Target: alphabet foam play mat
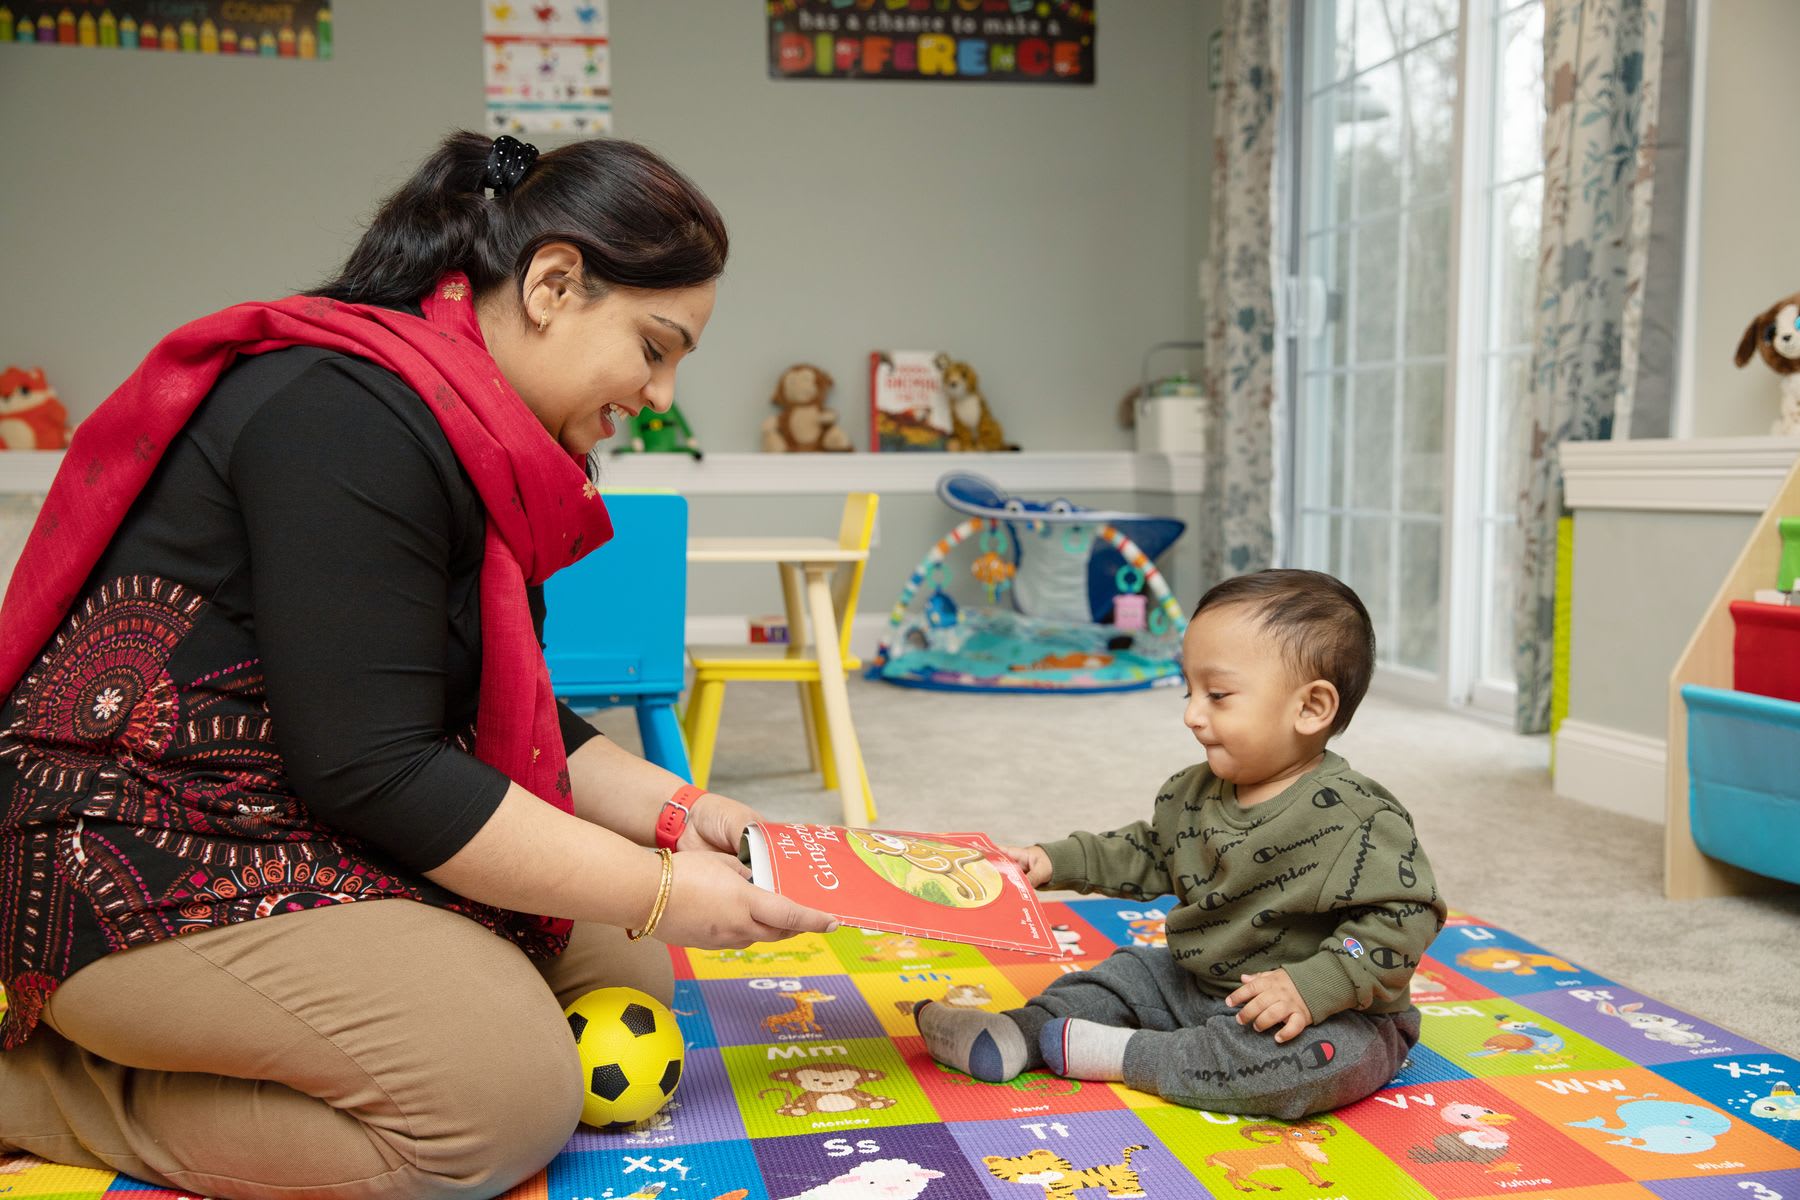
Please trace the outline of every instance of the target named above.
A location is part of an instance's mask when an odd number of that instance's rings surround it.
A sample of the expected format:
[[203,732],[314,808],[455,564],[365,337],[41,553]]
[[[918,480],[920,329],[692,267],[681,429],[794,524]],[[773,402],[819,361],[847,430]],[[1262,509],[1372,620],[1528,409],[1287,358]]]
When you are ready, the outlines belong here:
[[[1047,905],[1073,955],[1065,962],[848,929],[735,952],[674,951],[678,982],[674,1006],[687,1040],[687,1066],[671,1108],[628,1132],[580,1131],[546,1171],[507,1195],[540,1200],[1193,1200],[1266,1192],[1307,1200],[1412,1200],[1424,1197],[1493,1198],[1531,1194],[1563,1200],[1795,1200],[1800,1197],[1800,1063],[1638,993],[1472,917],[1454,916],[1415,977],[1414,998],[1424,1012],[1423,1041],[1388,1088],[1325,1119],[1287,1124],[1182,1109],[1116,1085],[1075,1082],[1038,1072],[994,1086],[939,1068],[925,1053],[908,1013],[924,998],[999,1009],[1016,1006],[1069,966],[1098,960],[1117,944],[1158,942],[1164,908],[1089,899]],[[0,1159],[0,1196],[91,1197],[131,1192],[136,1200],[179,1196],[101,1172]]]

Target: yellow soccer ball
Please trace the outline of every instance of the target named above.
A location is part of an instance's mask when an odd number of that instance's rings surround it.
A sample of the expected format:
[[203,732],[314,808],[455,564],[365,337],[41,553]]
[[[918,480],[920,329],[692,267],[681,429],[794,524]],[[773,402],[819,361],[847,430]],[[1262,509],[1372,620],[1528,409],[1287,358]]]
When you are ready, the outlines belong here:
[[640,991],[622,986],[594,990],[579,998],[565,1010],[583,1068],[583,1122],[602,1129],[630,1125],[652,1116],[668,1102],[677,1087],[684,1060],[684,1039],[673,1014],[662,1003]]

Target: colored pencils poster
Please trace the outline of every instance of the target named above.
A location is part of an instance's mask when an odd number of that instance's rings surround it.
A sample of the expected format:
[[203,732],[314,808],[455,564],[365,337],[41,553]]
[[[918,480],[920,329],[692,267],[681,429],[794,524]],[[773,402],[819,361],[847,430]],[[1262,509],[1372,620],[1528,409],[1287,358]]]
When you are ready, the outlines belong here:
[[490,132],[499,133],[560,133],[576,136],[590,136],[611,131],[610,44],[605,0],[565,3],[514,3],[509,0],[483,0],[485,87]]
[[321,0],[284,0],[280,3],[246,3],[240,0],[101,0],[5,0],[0,3],[0,41],[29,44],[315,60],[331,59],[334,43],[331,7]]
[[1009,858],[983,834],[880,831],[823,825],[767,823],[752,825],[746,835],[755,884],[840,918],[843,924],[915,938],[939,939],[1055,957],[1064,953],[1032,888]]

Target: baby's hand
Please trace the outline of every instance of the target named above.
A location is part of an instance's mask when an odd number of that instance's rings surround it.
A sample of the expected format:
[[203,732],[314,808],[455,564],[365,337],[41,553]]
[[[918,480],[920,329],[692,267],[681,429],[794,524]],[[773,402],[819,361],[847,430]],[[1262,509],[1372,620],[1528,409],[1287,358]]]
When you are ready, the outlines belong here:
[[1018,867],[1029,883],[1035,888],[1039,888],[1048,883],[1052,875],[1052,868],[1047,855],[1039,845],[1034,845],[1027,847],[1000,846],[1000,848]]
[[1286,969],[1278,968],[1274,970],[1240,976],[1243,984],[1225,1000],[1232,1007],[1242,1006],[1235,1019],[1240,1025],[1253,1023],[1256,1030],[1266,1031],[1279,1025],[1273,1039],[1280,1044],[1292,1039],[1313,1023],[1309,1008],[1299,996]]

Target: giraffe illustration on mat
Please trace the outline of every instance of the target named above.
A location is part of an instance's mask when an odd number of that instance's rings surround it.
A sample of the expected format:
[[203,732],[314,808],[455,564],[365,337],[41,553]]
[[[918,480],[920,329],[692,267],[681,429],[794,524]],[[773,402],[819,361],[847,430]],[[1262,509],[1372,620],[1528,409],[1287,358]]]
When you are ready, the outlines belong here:
[[810,988],[797,991],[781,993],[781,998],[791,1001],[793,1008],[789,1011],[779,1012],[763,1017],[761,1023],[766,1031],[773,1034],[780,1030],[791,1032],[823,1032],[814,1015],[814,1005],[835,1000],[836,996]]

